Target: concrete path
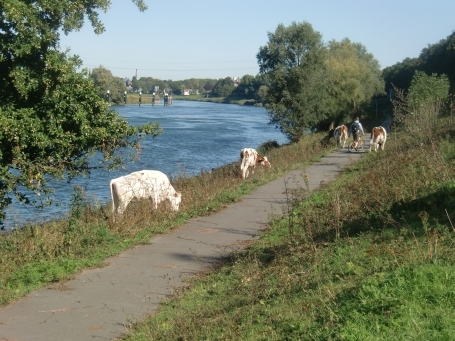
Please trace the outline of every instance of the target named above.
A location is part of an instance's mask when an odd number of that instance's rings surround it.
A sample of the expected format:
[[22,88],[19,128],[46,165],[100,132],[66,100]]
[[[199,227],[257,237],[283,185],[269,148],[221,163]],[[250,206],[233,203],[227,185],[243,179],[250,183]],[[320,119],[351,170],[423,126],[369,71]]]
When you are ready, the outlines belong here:
[[302,178],[302,173],[308,175],[310,191],[316,189],[322,184],[330,182],[347,166],[360,158],[363,153],[350,153],[346,149],[334,152],[303,170],[293,171],[278,179],[263,186],[246,196],[239,202],[212,216],[193,219],[184,226],[174,230],[167,234],[154,237],[149,245],[135,247],[107,260],[107,266],[84,271],[73,280],[38,290],[0,310],[0,341],[64,341],[109,340],[117,339],[127,332],[131,324],[142,319],[146,315],[154,312],[161,300],[171,294],[175,288],[183,285],[185,278],[218,262],[225,256],[249,241],[258,238],[272,214],[281,215],[286,208],[286,188],[304,188],[305,184]]

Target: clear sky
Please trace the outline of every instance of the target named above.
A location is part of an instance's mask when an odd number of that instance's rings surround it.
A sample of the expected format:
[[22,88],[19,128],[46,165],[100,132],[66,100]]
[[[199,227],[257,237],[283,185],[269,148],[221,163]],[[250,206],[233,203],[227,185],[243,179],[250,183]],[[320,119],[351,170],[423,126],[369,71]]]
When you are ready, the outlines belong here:
[[152,77],[165,80],[182,80],[192,78],[210,78],[241,77],[247,74],[257,75],[259,71],[256,56],[260,47],[268,43],[268,32],[274,32],[279,24],[288,26],[293,22],[309,22],[315,31],[320,32],[324,41],[349,39],[353,42],[361,43],[379,62],[382,69],[408,58],[418,57],[422,49],[447,37],[455,30],[455,0],[279,0],[190,1],[186,0],[160,1],[144,0],[149,7],[147,11],[141,13],[131,0],[112,0],[111,9],[105,14],[101,13],[101,19],[105,25],[106,32],[96,36],[88,21],[81,32],[74,32],[61,38],[61,49],[70,48],[70,53],[80,55],[85,67],[92,69],[101,65],[111,71],[114,76],[131,78],[137,73],[137,77]]

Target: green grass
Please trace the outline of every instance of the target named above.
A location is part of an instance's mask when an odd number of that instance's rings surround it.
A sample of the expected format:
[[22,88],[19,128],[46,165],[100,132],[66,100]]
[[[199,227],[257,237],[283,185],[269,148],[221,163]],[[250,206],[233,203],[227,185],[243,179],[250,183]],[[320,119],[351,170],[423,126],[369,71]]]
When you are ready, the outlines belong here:
[[182,290],[163,303],[156,314],[141,323],[136,324],[126,340],[452,340],[455,330],[455,254],[453,250],[455,239],[455,194],[455,145],[450,137],[453,133],[445,122],[441,122],[439,130],[428,140],[433,142],[417,146],[406,134],[396,134],[388,140],[385,152],[370,153],[343,173],[337,180],[303,201],[297,200],[290,215],[270,222],[269,227],[261,239],[244,252],[234,255],[230,261],[209,274],[204,274],[192,280],[188,289]]

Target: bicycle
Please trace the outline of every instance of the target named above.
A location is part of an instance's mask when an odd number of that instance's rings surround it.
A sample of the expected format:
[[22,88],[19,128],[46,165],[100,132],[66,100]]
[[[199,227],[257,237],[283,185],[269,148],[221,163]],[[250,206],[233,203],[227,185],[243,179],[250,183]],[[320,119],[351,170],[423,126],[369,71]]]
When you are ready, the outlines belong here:
[[348,147],[348,151],[350,152],[355,151],[360,151],[364,149],[365,144],[360,135],[358,138],[357,150],[355,148],[354,150],[354,145],[355,141],[354,140],[349,143]]

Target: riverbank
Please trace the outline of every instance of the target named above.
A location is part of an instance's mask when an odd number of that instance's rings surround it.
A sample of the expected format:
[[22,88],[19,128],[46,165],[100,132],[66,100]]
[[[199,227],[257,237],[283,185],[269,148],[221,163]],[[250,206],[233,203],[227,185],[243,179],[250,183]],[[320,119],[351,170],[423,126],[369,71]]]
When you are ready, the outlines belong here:
[[[256,101],[252,99],[241,99],[229,97],[207,97],[202,94],[194,95],[176,95],[172,94],[172,100],[193,101],[201,102],[218,103],[228,104],[247,105],[262,106],[262,103]],[[139,104],[139,93],[132,93],[127,96],[127,105],[135,104]],[[142,104],[150,104],[151,102],[152,95],[148,94],[141,94],[141,100]],[[160,97],[155,105],[164,105],[163,96]]]
[[183,224],[190,218],[209,215],[222,209],[231,203],[239,200],[242,196],[261,185],[276,178],[285,172],[302,166],[317,159],[335,147],[333,144],[321,143],[324,134],[312,134],[303,139],[300,143],[282,146],[265,152],[275,167],[266,172],[259,170],[252,181],[242,181],[238,163],[231,164],[211,172],[204,172],[194,177],[176,177],[173,187],[182,192],[183,199],[179,213],[172,212],[165,202],[160,210],[150,211],[148,201],[129,206],[127,214],[113,224],[109,204],[97,206],[90,204],[86,195],[80,188],[73,194],[71,211],[68,219],[56,220],[16,230],[0,237],[0,304],[4,305],[36,289],[52,283],[71,279],[75,274],[83,269],[101,265],[104,259],[136,245],[148,242],[152,236],[169,231]]
[[256,101],[251,99],[242,99],[219,97],[205,97],[200,95],[182,96],[176,95],[172,97],[174,100],[197,101],[204,102],[219,103],[226,104],[249,105],[258,106],[262,106],[262,103]]

